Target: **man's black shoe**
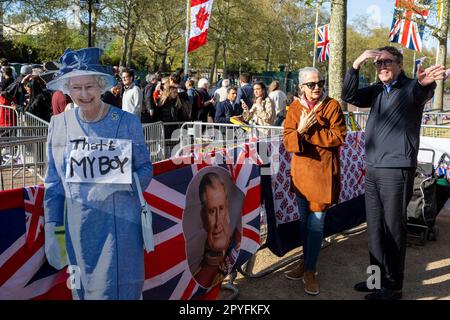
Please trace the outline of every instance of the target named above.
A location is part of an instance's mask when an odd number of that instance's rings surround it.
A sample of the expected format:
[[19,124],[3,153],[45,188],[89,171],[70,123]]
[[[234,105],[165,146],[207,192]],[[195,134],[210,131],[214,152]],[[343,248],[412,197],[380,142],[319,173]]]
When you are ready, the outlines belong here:
[[374,292],[380,289],[370,289],[367,287],[367,283],[364,281],[365,282],[360,282],[354,285],[354,290],[355,290],[359,292]]
[[402,290],[395,290],[387,288],[383,288],[381,289],[376,291],[365,296],[366,301],[367,300],[398,300],[402,298]]

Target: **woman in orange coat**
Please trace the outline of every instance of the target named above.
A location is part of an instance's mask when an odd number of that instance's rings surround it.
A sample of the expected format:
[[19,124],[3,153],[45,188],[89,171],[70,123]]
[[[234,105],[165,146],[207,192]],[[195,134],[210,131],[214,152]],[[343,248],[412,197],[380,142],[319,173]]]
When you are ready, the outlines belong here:
[[316,266],[323,238],[323,225],[327,209],[333,204],[337,203],[340,191],[339,148],[344,142],[346,133],[346,125],[344,115],[338,102],[327,96],[323,89],[324,83],[318,70],[314,68],[307,67],[300,70],[299,77],[300,98],[295,100],[289,107],[284,125],[284,144],[287,151],[293,153],[291,164],[291,186],[296,195],[300,215],[303,246],[303,260],[293,269],[286,274],[287,278],[295,280],[303,279],[305,292],[316,296],[319,292],[319,286],[316,276]]

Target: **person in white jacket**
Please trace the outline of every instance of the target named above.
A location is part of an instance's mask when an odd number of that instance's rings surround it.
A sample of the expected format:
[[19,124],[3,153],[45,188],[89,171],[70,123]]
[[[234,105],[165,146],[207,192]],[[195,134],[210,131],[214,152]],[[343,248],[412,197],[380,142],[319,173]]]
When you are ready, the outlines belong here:
[[282,125],[286,115],[287,96],[284,92],[280,90],[280,85],[279,81],[275,80],[270,84],[269,89],[269,96],[273,101],[275,105],[276,117],[276,119],[274,123],[275,126],[280,126]]
[[131,113],[135,115],[141,120],[141,115],[143,99],[143,96],[140,88],[134,84],[134,71],[129,69],[125,69],[122,73],[122,81],[124,86],[124,90],[122,100],[122,110]]

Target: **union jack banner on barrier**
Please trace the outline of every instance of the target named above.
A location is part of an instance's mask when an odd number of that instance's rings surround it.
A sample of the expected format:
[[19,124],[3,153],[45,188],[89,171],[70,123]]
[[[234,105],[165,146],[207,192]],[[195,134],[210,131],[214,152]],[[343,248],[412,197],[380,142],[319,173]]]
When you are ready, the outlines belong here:
[[[205,171],[217,170],[226,173],[238,193],[242,193],[243,197],[242,204],[237,205],[237,210],[231,210],[238,215],[236,233],[240,239],[239,244],[232,248],[227,273],[231,272],[246,261],[260,247],[260,170],[255,159],[256,145],[252,143],[232,149],[216,152],[209,158],[196,159],[195,164],[180,165],[180,168],[156,175],[144,193],[145,198],[151,208],[153,216],[153,227],[155,250],[145,256],[146,266],[145,282],[143,292],[144,299],[195,299],[211,291],[213,287],[204,287],[198,283],[193,275],[194,271],[190,265],[192,252],[197,251],[189,247],[190,239],[195,238],[188,231],[202,229],[201,223],[195,226],[195,221],[200,222],[198,206],[200,202],[198,192],[199,179]],[[168,165],[163,163],[156,163],[155,172],[158,166],[164,167]],[[231,202],[238,202],[238,197],[233,196]],[[194,226],[186,227],[190,224]]]
[[318,35],[317,48],[318,62],[321,62],[329,60],[330,45],[329,24],[326,24],[326,25],[318,27]]
[[42,185],[20,189],[8,190],[0,193],[0,299],[71,299],[71,293],[65,284],[68,277],[65,269],[59,271],[50,266],[46,260],[44,250],[43,211],[43,203],[44,189]]
[[429,10],[428,5],[419,4],[419,2],[415,0],[396,0],[394,15],[389,36],[389,41],[402,44],[405,47],[416,51],[421,52],[422,48],[422,41],[424,29],[424,25],[417,21],[425,21],[429,14]]
[[[345,143],[340,149],[340,163],[341,187],[339,199],[339,203],[343,203],[359,196],[365,193],[365,151],[364,146],[365,132],[359,131],[347,133]],[[272,183],[274,210],[277,224],[288,223],[300,219],[295,195],[291,190],[290,170],[291,154],[285,150],[284,145],[280,143],[280,162],[279,171],[272,175]]]

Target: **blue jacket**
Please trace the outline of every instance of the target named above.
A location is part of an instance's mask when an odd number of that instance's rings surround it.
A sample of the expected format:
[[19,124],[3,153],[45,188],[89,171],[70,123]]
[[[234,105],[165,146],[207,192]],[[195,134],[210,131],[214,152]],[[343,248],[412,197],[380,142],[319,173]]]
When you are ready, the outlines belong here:
[[240,102],[242,98],[249,108],[251,108],[253,104],[253,89],[251,85],[250,84],[246,84],[239,88],[238,87],[237,96],[237,101]]
[[72,139],[82,136],[132,140],[132,171],[137,172],[143,191],[149,185],[152,175],[152,166],[139,119],[135,116],[112,106],[106,117],[96,122],[83,122],[79,117],[77,108],[62,113],[51,118],[48,134],[47,152],[48,156],[48,169],[45,181],[45,195],[44,206],[45,222],[55,222],[57,226],[65,224],[66,247],[68,264],[79,266],[81,285],[77,290],[78,299],[123,299],[127,300],[140,298],[144,282],[144,257],[141,221],[141,209],[136,184],[76,183],[66,181],[67,163]]
[[218,103],[216,107],[214,122],[219,123],[230,123],[230,118],[233,116],[237,116],[242,114],[243,110],[240,102],[236,101],[236,104],[233,106],[230,100],[226,100]]

